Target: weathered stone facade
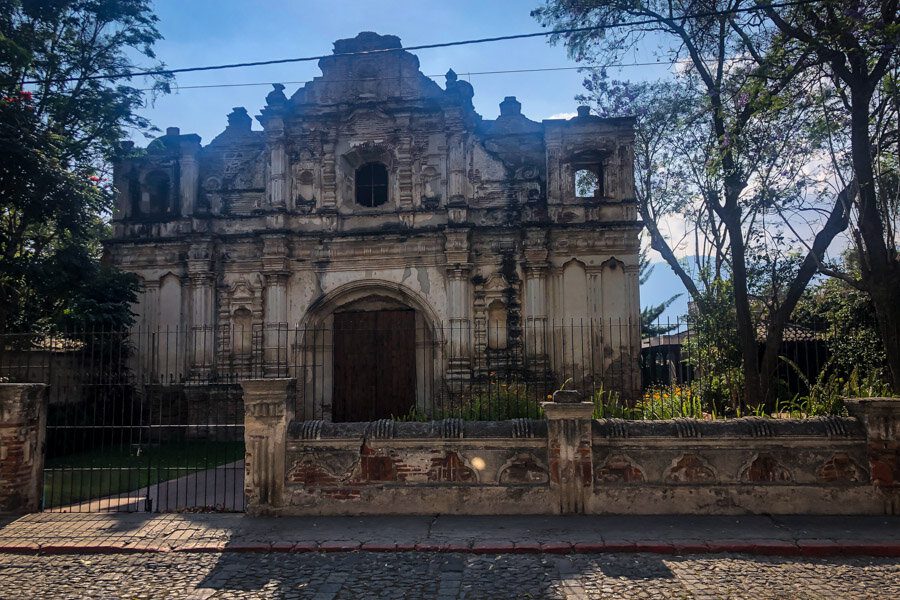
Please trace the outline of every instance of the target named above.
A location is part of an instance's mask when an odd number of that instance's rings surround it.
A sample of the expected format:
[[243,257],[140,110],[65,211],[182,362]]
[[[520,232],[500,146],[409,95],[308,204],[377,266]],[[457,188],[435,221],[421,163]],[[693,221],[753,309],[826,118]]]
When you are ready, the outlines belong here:
[[[473,87],[449,71],[443,88],[420,72],[417,57],[401,49],[398,37],[363,33],[335,43],[334,54],[319,61],[322,74],[287,98],[282,85],[275,85],[257,119],[264,130],[254,131],[247,110],[238,106],[228,117],[228,127],[205,147],[197,136],[171,128],[144,151],[133,150],[116,165],[115,182],[119,195],[108,255],[113,263],[142,277],[143,293],[136,309],[142,331],[163,333],[140,338],[144,368],[159,370],[164,345],[168,370],[185,377],[207,378],[228,369],[243,375],[256,367],[268,375],[284,374],[290,364],[314,364],[322,371],[316,394],[299,385],[304,401],[320,403],[324,418],[331,418],[334,314],[349,311],[414,311],[416,403],[424,407],[428,381],[466,380],[486,369],[486,357],[516,348],[547,372],[604,373],[627,395],[639,389],[638,231],[633,185],[633,122],[629,119],[600,119],[583,107],[573,119],[536,122],[524,116],[514,96],[503,100],[497,120],[482,119],[472,108]],[[564,353],[550,351],[562,323],[580,325],[579,333],[590,338],[579,350],[563,339]],[[589,171],[599,183],[589,197],[580,197],[575,186],[577,171]]]

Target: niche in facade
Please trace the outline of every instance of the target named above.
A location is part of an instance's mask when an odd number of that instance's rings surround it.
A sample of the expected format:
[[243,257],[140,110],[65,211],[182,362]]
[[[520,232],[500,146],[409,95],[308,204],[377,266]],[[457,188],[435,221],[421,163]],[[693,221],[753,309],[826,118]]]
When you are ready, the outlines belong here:
[[501,350],[507,348],[507,314],[506,305],[500,300],[495,300],[488,306],[487,335],[488,348],[492,350]]
[[355,193],[356,203],[365,207],[378,207],[388,202],[388,174],[386,166],[379,162],[368,162],[355,170]]
[[251,353],[252,345],[252,315],[249,309],[242,307],[234,311],[232,319],[233,325],[233,352],[235,356],[246,356]]

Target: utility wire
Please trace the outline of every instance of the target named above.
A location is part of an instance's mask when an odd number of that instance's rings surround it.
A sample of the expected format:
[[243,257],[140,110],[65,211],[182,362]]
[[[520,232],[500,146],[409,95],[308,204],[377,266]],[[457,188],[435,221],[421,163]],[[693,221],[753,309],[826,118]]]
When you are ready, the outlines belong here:
[[[322,55],[204,66],[124,72],[111,74],[54,79],[50,81],[61,83],[87,80],[120,79],[141,76],[170,75],[178,73],[197,72],[314,61],[326,58],[360,56],[393,52],[419,50],[440,48],[560,35],[656,24],[669,20],[681,21],[759,11],[765,8],[783,8],[813,4],[821,0],[791,0],[762,6],[755,5],[724,10],[702,12],[683,15],[670,19],[650,18],[624,22],[537,32],[426,44],[396,48],[379,49]],[[41,80],[24,81],[25,86],[46,83]]]
[[[458,76],[464,78],[475,76],[501,74],[513,74],[578,70],[597,70],[605,68],[612,68],[642,66],[672,65],[681,62],[689,63],[691,59],[679,59],[668,61],[657,61],[622,63],[611,63],[599,65],[589,65],[558,67],[547,67],[482,71],[457,72]],[[253,82],[187,85],[183,86],[175,84],[172,91],[215,88],[248,87],[253,86],[272,85],[275,81],[261,81]],[[351,78],[329,79],[329,83],[340,82],[367,82],[416,78],[418,75],[403,76],[402,75],[372,78]],[[309,84],[312,80],[298,80],[296,81],[279,81],[278,83],[289,85]],[[423,76],[430,78],[445,77],[446,74],[431,74]],[[138,91],[152,91],[156,88],[143,88]]]

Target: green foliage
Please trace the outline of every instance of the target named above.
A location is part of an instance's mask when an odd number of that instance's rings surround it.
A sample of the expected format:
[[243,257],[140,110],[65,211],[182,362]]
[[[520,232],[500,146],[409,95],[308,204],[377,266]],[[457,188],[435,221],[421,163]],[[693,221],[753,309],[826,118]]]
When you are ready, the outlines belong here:
[[399,421],[425,422],[449,418],[460,418],[465,420],[478,421],[508,420],[518,418],[541,418],[543,414],[539,399],[534,389],[523,383],[514,383],[508,384],[492,382],[486,384],[474,384],[467,393],[463,393],[429,412],[423,411],[416,406],[407,414],[395,418]]
[[[135,69],[135,57],[153,58],[152,45],[159,39],[149,2],[142,0],[73,0],[62,2],[0,0],[0,301],[0,329],[50,330],[61,325],[83,327],[89,323],[105,322],[107,327],[124,327],[132,321],[127,305],[135,299],[135,280],[100,264],[101,240],[105,235],[114,190],[109,186],[108,161],[116,155],[118,143],[131,130],[150,131],[150,124],[136,113],[143,105],[144,92],[119,80],[96,78]],[[167,80],[161,77],[156,83],[163,92]]]
[[690,318],[690,331],[683,349],[686,362],[694,368],[695,380],[692,385],[694,395],[702,398],[719,412],[738,409],[741,405],[743,389],[743,374],[741,368],[741,353],[737,343],[735,307],[731,299],[733,294],[731,280],[713,280],[711,285],[703,290],[695,313]]
[[[843,402],[845,398],[854,398],[891,396],[893,392],[880,373],[870,371],[861,377],[859,368],[853,368],[848,376],[844,377],[827,368],[823,368],[815,382],[811,384],[806,380],[809,390],[805,395],[798,394],[792,399],[778,402],[775,413],[796,418],[830,415],[841,415],[846,416],[847,412]],[[802,378],[802,373],[796,365],[788,361]]]
[[[854,370],[864,373],[887,377],[886,359],[877,324],[875,309],[869,295],[838,279],[830,278],[808,290],[798,305],[793,317],[796,322],[822,332],[828,352],[830,367],[838,377],[848,378]],[[843,268],[851,273],[856,271],[852,254],[847,254]]]

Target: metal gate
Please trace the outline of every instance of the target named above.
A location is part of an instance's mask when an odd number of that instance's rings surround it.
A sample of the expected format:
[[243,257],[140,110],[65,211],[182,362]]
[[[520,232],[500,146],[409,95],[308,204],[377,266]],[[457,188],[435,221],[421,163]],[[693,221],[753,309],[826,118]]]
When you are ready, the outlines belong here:
[[[149,512],[238,511],[244,510],[243,411],[241,388],[236,380],[221,380],[202,370],[190,371],[182,367],[190,338],[178,331],[133,331],[128,333],[90,330],[40,338],[34,335],[4,336],[0,358],[0,375],[15,381],[45,382],[50,385],[42,505],[43,511],[68,512],[144,511]],[[140,360],[138,349],[154,348],[153,364]]]

